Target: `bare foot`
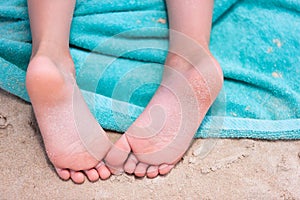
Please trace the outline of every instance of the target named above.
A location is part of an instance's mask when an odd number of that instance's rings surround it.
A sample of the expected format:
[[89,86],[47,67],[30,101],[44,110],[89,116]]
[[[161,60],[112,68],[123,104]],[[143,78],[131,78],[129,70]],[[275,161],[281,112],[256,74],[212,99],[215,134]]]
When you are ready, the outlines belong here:
[[[162,82],[160,86],[144,111],[110,151],[105,159],[112,172],[117,171],[123,168],[129,174],[133,173],[139,177],[147,176],[152,179],[160,174],[163,175],[167,174],[182,157],[189,147],[193,137],[209,108],[217,96],[222,86],[223,80],[223,75],[220,67],[216,60],[213,58],[208,50],[203,49],[194,56],[183,55],[183,57],[170,53],[169,54],[165,64],[165,70]],[[128,157],[129,151],[133,152]]]
[[28,67],[26,79],[26,85],[40,129],[49,159],[53,164],[60,178],[67,180],[70,178],[76,183],[83,183],[85,179],[84,173],[90,181],[95,181],[99,179],[107,179],[111,174],[107,167],[103,164],[102,160],[105,156],[110,148],[111,144],[104,131],[91,114],[82,96],[74,78],[74,68],[73,63],[70,57],[64,58],[62,60],[50,58],[47,54],[36,54],[32,59]]

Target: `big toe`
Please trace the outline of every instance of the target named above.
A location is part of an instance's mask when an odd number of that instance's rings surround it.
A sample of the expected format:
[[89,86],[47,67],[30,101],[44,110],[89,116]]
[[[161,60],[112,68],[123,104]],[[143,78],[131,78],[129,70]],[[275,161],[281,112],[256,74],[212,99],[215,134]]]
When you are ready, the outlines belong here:
[[133,174],[137,165],[138,161],[136,157],[132,154],[131,153],[127,160],[124,166],[124,171],[129,174]]
[[98,172],[99,176],[102,180],[106,180],[107,179],[111,176],[111,172],[110,171],[105,165],[102,161],[96,168],[97,172]]
[[108,153],[105,158],[105,162],[107,166],[113,174],[119,174],[119,173],[124,171],[123,168],[123,166],[128,157],[129,152],[130,154],[131,149],[128,143],[125,135],[123,134],[120,138],[113,146]]

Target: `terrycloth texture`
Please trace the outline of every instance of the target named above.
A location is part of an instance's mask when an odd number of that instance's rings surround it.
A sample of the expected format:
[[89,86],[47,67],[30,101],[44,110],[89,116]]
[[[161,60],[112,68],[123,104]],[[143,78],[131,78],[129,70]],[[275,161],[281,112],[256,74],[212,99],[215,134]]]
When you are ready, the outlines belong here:
[[[224,71],[225,83],[222,91],[217,100],[208,113],[198,131],[195,137],[244,138],[281,139],[300,139],[300,83],[299,79],[300,53],[300,0],[275,0],[265,1],[245,0],[241,1],[233,0],[217,0],[215,3],[211,41],[211,50],[220,63]],[[168,43],[168,33],[167,29],[165,4],[162,0],[143,1],[139,0],[92,0],[88,1],[80,0],[77,3],[72,26],[70,43],[72,55],[76,64],[77,80],[86,100],[94,115],[104,128],[124,132],[142,111],[152,97],[160,82]],[[0,87],[24,99],[29,102],[24,83],[26,67],[29,61],[31,46],[31,38],[26,4],[25,0],[0,1]]]

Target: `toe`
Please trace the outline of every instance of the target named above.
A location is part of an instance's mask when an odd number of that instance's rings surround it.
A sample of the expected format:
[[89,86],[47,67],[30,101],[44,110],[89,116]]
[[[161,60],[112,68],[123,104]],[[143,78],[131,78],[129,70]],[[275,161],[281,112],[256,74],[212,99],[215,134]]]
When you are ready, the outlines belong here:
[[106,154],[105,161],[106,165],[110,168],[110,170],[113,174],[122,172],[123,170],[123,166],[128,157],[129,152],[130,154],[131,149],[127,141],[125,134],[123,134],[120,138],[114,145],[110,150],[107,155]]
[[153,178],[157,177],[157,176],[159,173],[158,166],[150,166],[147,170],[147,177],[149,178]]
[[149,165],[148,165],[144,163],[138,163],[134,171],[134,174],[138,177],[144,177],[146,174],[147,169]]
[[124,171],[129,174],[130,174],[134,173],[136,166],[138,162],[137,158],[132,154],[131,153],[127,160],[124,166]]
[[70,174],[69,170],[65,169],[55,168],[56,171],[59,177],[64,180],[68,180],[70,178]]
[[99,179],[99,175],[97,170],[95,169],[89,169],[91,170],[86,170],[84,171],[89,180],[89,181],[94,182],[98,180]]
[[72,179],[74,183],[80,184],[84,182],[85,181],[85,177],[83,173],[78,171],[75,171],[71,170],[71,179]]
[[111,172],[110,171],[105,165],[102,161],[96,168],[97,172],[98,172],[99,176],[102,180],[106,180],[107,179],[111,176]]
[[172,169],[173,167],[174,169],[174,165],[163,164],[159,166],[159,174],[164,175],[168,174]]

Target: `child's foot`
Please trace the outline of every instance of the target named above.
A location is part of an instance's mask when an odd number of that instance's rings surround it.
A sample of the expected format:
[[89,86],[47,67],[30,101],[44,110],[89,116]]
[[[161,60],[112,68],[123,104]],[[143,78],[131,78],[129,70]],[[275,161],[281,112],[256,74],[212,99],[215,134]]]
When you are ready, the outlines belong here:
[[103,164],[102,160],[109,150],[111,145],[104,131],[91,114],[82,96],[74,78],[74,70],[73,63],[70,57],[64,58],[62,60],[50,58],[47,54],[36,54],[32,59],[28,67],[26,82],[28,93],[30,97],[43,139],[49,159],[53,164],[58,174],[62,179],[66,180],[70,178],[76,183],[80,183],[84,182],[85,174],[91,182],[100,179],[107,179],[111,174],[107,167]]
[[[216,60],[212,57],[208,51],[202,50],[196,57],[192,55],[190,59],[185,59],[177,55],[169,53],[165,66],[165,70],[162,83],[150,102],[143,112],[134,123],[115,145],[110,151],[105,159],[112,172],[117,171],[123,167],[126,172],[130,174],[134,173],[138,177],[148,176],[149,178],[153,178],[159,175],[167,174],[182,157],[189,147],[193,137],[205,115],[211,105],[217,96],[222,86],[223,80],[222,70]],[[127,159],[127,155],[131,150],[132,152]],[[119,160],[115,159],[119,156]]]

